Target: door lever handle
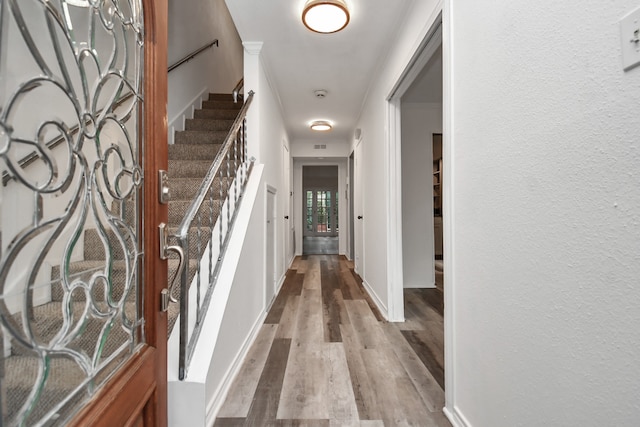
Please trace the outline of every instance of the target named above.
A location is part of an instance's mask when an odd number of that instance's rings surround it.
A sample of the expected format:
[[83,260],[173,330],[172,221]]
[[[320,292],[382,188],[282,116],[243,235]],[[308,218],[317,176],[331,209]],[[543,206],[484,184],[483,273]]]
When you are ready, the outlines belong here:
[[357,219],[359,219],[359,220],[364,218],[362,217],[364,216],[359,215],[358,217],[357,215]]
[[167,310],[169,302],[177,303],[178,299],[173,296],[174,287],[180,280],[181,275],[185,265],[185,258],[183,248],[175,245],[168,245],[168,236],[165,223],[161,223],[159,226],[160,254],[160,258],[164,260],[168,259],[168,253],[173,252],[177,253],[179,258],[179,263],[178,268],[172,281],[168,288],[168,289],[163,290],[163,299],[162,306],[163,312]]

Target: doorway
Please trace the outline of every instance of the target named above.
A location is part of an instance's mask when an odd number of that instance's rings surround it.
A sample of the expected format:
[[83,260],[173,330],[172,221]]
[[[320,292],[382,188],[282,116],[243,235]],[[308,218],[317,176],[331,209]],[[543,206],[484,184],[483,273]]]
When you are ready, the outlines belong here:
[[354,180],[355,173],[354,169],[355,163],[354,152],[352,152],[349,158],[348,176],[349,176],[348,186],[349,202],[349,259],[353,261],[355,260],[355,219],[354,208],[355,210],[354,201],[354,195],[355,191]]
[[[390,288],[390,317],[410,321],[414,318],[428,313],[429,320],[420,329],[406,332],[414,338],[416,343],[430,355],[425,363],[441,388],[445,390],[445,324],[444,289],[436,287],[436,252],[442,258],[442,239],[436,240],[436,230],[442,230],[442,216],[446,201],[442,185],[444,180],[442,156],[443,149],[442,140],[447,140],[443,124],[443,93],[444,83],[442,33],[442,24],[440,16],[426,35],[406,69],[389,95],[389,160],[391,199],[390,203],[391,233],[399,238],[391,242],[389,271],[395,285]],[[441,258],[439,264],[444,265]]]
[[338,166],[303,166],[303,207],[302,211],[303,225],[303,255],[316,254],[338,254],[339,218]]

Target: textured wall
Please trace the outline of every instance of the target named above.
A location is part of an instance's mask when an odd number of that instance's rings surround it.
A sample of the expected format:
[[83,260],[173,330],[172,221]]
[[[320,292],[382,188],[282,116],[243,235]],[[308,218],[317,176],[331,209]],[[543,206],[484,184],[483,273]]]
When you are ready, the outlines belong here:
[[172,65],[190,53],[215,39],[219,39],[219,46],[215,46],[169,73],[168,116],[171,123],[193,100],[205,88],[212,93],[230,93],[243,75],[243,51],[241,41],[229,13],[224,0],[211,0],[207,1],[193,0],[171,0],[169,4],[168,64]]
[[433,205],[432,189],[433,175],[432,165],[433,161],[432,133],[442,133],[442,104],[418,104],[402,103],[402,220],[403,284],[405,288],[420,288],[435,287]]
[[473,426],[640,426],[640,113],[640,68],[624,74],[621,64],[618,20],[638,5],[637,1],[531,2],[461,0],[454,2],[451,16],[453,97],[449,113],[453,119],[453,273],[455,338],[455,409]]

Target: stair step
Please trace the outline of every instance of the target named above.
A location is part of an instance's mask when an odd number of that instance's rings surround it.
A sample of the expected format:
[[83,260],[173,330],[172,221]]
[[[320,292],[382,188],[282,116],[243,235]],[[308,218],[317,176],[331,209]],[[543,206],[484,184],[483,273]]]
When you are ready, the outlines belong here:
[[239,102],[234,104],[233,100],[229,101],[212,100],[202,101],[202,109],[209,109],[232,110],[236,110],[236,114],[244,105]]
[[228,133],[235,120],[210,119],[200,118],[195,118],[193,119],[187,119],[185,122],[185,130],[210,131],[224,131]]
[[[169,215],[168,222],[170,227],[178,227],[180,223],[185,215],[187,210],[193,201],[169,201]],[[207,199],[205,200],[196,216],[200,215],[201,225],[203,226],[208,224],[210,216],[210,205]],[[221,200],[213,200],[213,211],[214,223],[220,211]]]
[[230,93],[210,93],[208,99],[210,101],[222,101],[233,102],[233,95]]
[[209,165],[214,159],[221,146],[217,144],[173,144],[169,146],[169,160],[209,160]]
[[[170,179],[179,178],[198,178],[202,180],[207,173],[213,161],[211,160],[176,160],[170,159],[168,172]],[[223,176],[226,176],[226,162],[222,162],[220,169],[222,172]],[[232,178],[235,174],[233,172],[230,175]]]
[[195,144],[201,144],[216,145],[223,144],[228,134],[228,131],[210,130],[186,130],[175,133],[175,141],[174,145],[178,145],[182,144],[186,145]]
[[[97,229],[86,229],[84,235],[84,260],[102,260],[106,259],[105,254],[105,244],[103,242]],[[124,250],[123,245],[112,230],[108,230],[106,234],[107,241],[111,249],[111,258],[114,260],[124,260]],[[129,242],[125,242],[126,246]]]
[[[202,177],[196,177],[194,178],[170,178],[169,185],[171,197],[171,200],[175,201],[180,200],[192,200],[197,194],[202,183]],[[226,178],[214,178],[211,188],[213,189],[212,194],[214,199],[220,199],[226,197],[227,188],[231,179],[224,177]],[[220,191],[220,183],[223,182],[222,189],[222,194]],[[212,195],[207,194],[207,198]]]
[[200,109],[194,111],[194,119],[214,119],[231,120],[235,120],[238,114],[238,111],[234,109]]
[[[69,268],[70,282],[79,281],[86,283],[90,283],[91,278],[94,274],[106,271],[106,261],[102,260],[89,260],[70,263]],[[111,297],[114,301],[120,300],[123,294],[126,275],[126,266],[124,260],[116,260],[112,262],[112,282],[109,290]],[[52,301],[62,301],[65,293],[60,279],[60,267],[56,266],[52,268],[52,280],[51,295]],[[105,297],[105,288],[101,281],[97,281],[90,290],[91,296],[94,301],[104,301]],[[86,301],[86,294],[83,289],[74,289],[72,296],[73,301]],[[178,261],[169,259],[169,271],[175,271],[178,266]]]
[[[65,347],[84,353],[91,357],[95,354],[96,344],[103,330],[110,321],[114,322],[108,333],[102,337],[103,342],[102,357],[107,357],[114,353],[121,345],[128,341],[128,335],[122,327],[122,318],[118,314],[114,318],[106,317],[112,309],[104,302],[95,301],[93,304],[73,299],[69,306],[68,336],[79,327],[72,340],[67,343]],[[40,344],[46,346],[52,344],[52,340],[61,332],[64,326],[63,317],[63,303],[59,301],[55,301],[34,307],[33,318],[29,323],[34,336]],[[12,346],[12,355],[38,357],[33,351],[13,341]],[[130,301],[125,302],[125,315],[127,320],[133,323],[136,319],[136,308],[135,298]],[[22,325],[22,319],[20,313],[13,316],[18,325]],[[99,310],[99,314],[93,312],[93,309]],[[83,315],[86,309],[88,314]]]
[[[9,421],[8,425],[35,425],[52,409],[70,394],[74,389],[80,385],[86,377],[78,364],[69,358],[58,357],[50,359],[45,385],[39,396],[38,403],[22,424],[19,420],[11,421],[26,402],[29,396],[36,385],[41,366],[40,360],[30,356],[14,356],[4,359],[3,397],[3,419]],[[75,409],[82,399],[87,398],[86,394],[78,393],[65,406],[68,410],[63,409],[58,413],[64,420]]]

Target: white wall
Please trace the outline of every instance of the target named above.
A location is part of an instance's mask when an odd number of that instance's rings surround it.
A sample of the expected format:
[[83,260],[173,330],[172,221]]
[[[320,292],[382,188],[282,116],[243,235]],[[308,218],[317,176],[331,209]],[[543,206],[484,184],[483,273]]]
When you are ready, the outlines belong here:
[[201,98],[207,99],[208,93],[231,93],[236,84],[243,76],[243,51],[240,38],[230,16],[224,0],[201,1],[197,0],[169,1],[169,19],[168,64],[172,65],[190,53],[215,39],[219,39],[219,46],[214,46],[173,71],[169,75],[168,98],[168,112],[169,126],[182,131],[184,116],[191,119],[193,106],[199,109]]
[[[348,157],[350,154],[350,147],[347,141],[335,140],[296,140],[292,142],[292,157],[310,157],[314,158],[321,157]],[[326,146],[324,149],[319,149],[313,148],[317,145]]]
[[[445,294],[451,286],[455,347],[452,384],[455,412],[470,426],[640,426],[640,257],[640,69],[622,72],[619,19],[639,5],[632,0],[569,2],[516,2],[505,0],[486,2],[463,0],[449,3],[445,19],[445,56],[450,49],[450,62],[444,64],[452,70],[451,104],[446,112],[452,120],[445,128],[445,188],[450,178],[451,208],[449,250],[452,256],[445,278]],[[447,126],[453,129],[447,152]]]
[[275,276],[281,282],[292,260],[284,258],[293,253],[286,247],[292,236],[287,236],[287,232],[291,234],[290,222],[283,217],[289,214],[289,206],[288,193],[291,187],[289,182],[290,176],[286,176],[283,172],[286,168],[283,152],[283,146],[290,150],[289,139],[284,125],[281,106],[277,94],[273,91],[267,70],[260,59],[261,43],[255,44],[251,43],[245,44],[245,94],[252,90],[256,93],[248,114],[248,155],[255,157],[258,163],[264,164],[265,169],[265,183],[276,189],[276,221],[275,225],[276,245],[276,254],[275,258],[276,266]]
[[[404,71],[408,66],[414,53],[439,13],[441,2],[433,0],[414,1],[400,26],[401,29],[385,62],[381,67],[377,77],[369,89],[357,127],[362,129],[363,141],[362,165],[364,194],[354,196],[364,200],[363,213],[364,211],[363,227],[365,236],[364,261],[364,271],[360,273],[367,287],[374,295],[374,299],[388,305],[390,295],[388,287],[397,285],[388,278],[388,264],[387,260],[389,244],[387,235],[388,219],[389,177],[387,111],[387,99]],[[388,307],[382,306],[381,310],[386,316]]]
[[402,175],[402,223],[403,283],[405,288],[435,288],[433,205],[433,175],[431,166],[433,161],[433,133],[442,133],[442,104],[412,103],[403,102],[401,115],[402,137],[401,147]]

